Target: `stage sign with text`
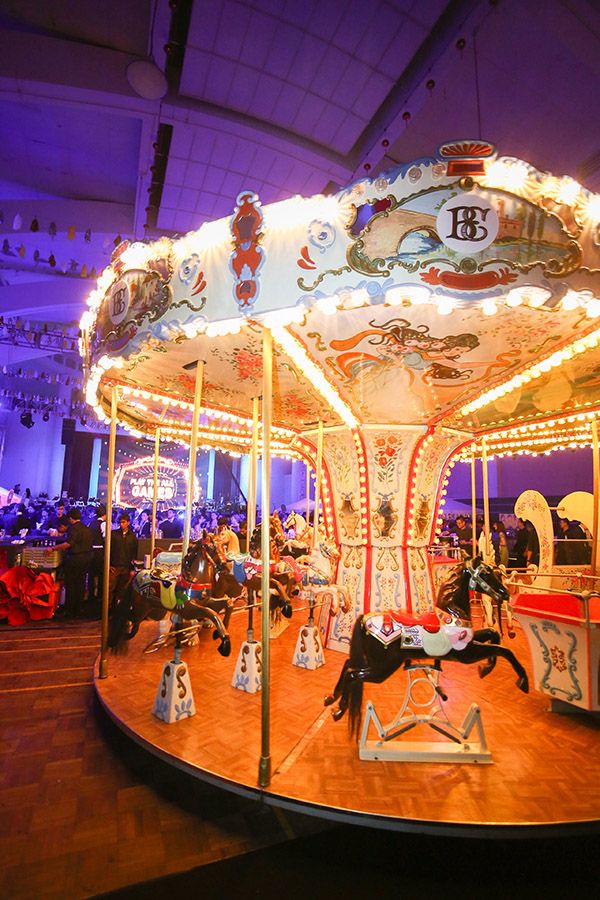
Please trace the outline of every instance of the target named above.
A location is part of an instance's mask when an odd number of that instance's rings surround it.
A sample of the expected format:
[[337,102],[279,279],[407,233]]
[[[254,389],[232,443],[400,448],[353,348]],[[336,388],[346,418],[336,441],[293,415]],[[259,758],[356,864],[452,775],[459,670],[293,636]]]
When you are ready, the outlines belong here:
[[[154,458],[149,456],[120,466],[115,471],[114,501],[117,505],[127,507],[148,507],[152,504],[154,492]],[[157,500],[161,509],[168,506],[180,507],[185,505],[188,474],[187,467],[164,460],[159,460],[157,486]],[[196,476],[194,482],[194,501],[199,498],[199,485]]]

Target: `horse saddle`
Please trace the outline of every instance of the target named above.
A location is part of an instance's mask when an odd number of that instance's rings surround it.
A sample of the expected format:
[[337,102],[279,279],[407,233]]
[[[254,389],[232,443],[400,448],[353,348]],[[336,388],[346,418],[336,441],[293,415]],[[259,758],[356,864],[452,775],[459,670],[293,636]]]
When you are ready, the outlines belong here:
[[153,562],[154,566],[178,575],[181,569],[181,564],[182,560],[181,556],[181,552],[160,551],[156,556]]
[[[367,632],[386,646],[400,639],[403,646],[424,649],[424,635],[432,637],[440,632],[440,623],[435,613],[428,613],[420,617],[416,617],[406,612],[397,610],[380,613],[368,614],[364,619],[364,627]],[[434,645],[434,640],[427,642]]]

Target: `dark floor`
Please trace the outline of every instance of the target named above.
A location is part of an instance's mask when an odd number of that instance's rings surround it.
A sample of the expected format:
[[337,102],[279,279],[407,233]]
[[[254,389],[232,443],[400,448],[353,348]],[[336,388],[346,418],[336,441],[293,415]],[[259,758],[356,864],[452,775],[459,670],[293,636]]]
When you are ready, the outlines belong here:
[[405,895],[422,898],[491,899],[575,897],[581,900],[599,896],[600,850],[598,839],[587,837],[547,840],[518,841],[433,837],[377,831],[350,826],[338,826],[323,834],[300,838],[293,841],[194,869],[189,872],[130,887],[105,896],[131,899],[152,898],[158,900],[180,896],[200,896],[205,900],[238,897],[332,898],[338,896],[352,898],[391,898]]

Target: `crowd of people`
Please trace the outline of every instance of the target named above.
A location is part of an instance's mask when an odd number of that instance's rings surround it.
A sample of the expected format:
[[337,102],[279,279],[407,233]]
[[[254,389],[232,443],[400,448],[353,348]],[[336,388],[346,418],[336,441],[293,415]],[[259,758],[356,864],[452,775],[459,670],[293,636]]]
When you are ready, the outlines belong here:
[[[532,521],[518,518],[515,527],[507,528],[499,518],[492,521],[490,536],[496,563],[506,567],[523,569],[530,565],[539,566],[540,556],[539,538]],[[591,558],[591,537],[579,522],[562,517],[558,517],[554,561],[556,565],[577,565],[589,563]],[[450,519],[445,524],[442,531],[442,539],[452,539],[458,547],[471,555],[473,546],[473,529],[472,522],[460,514],[455,520]],[[480,548],[484,526],[483,519],[477,519],[475,530],[476,545]]]
[[[63,550],[62,578],[65,589],[65,602],[60,613],[66,617],[98,616],[102,599],[107,509],[105,505],[95,500],[86,501],[69,498],[55,498],[51,501],[42,495],[34,499],[27,488],[19,501],[0,506],[0,542],[48,538],[47,551]],[[139,541],[151,538],[152,508],[130,509],[113,506],[109,594],[113,605],[130,580],[134,561],[140,558]],[[224,501],[220,504],[211,503],[193,505],[190,537],[192,542],[206,534],[212,535],[224,556],[248,551],[246,504]],[[525,568],[530,564],[539,565],[540,549],[536,530],[529,520],[518,519],[515,528],[507,528],[499,518],[491,523],[491,539],[496,563],[513,568]],[[591,537],[578,522],[561,517],[557,523],[555,563],[559,565],[588,564],[591,554]],[[184,510],[169,507],[158,511],[155,538],[175,543],[181,541],[184,529]],[[454,544],[471,555],[473,547],[473,529],[471,521],[461,514],[454,519],[447,520],[442,531],[442,542]],[[476,519],[475,535],[479,547],[483,531],[483,520]],[[275,513],[283,523],[288,517],[288,511],[284,503]],[[296,537],[292,531],[286,537]]]
[[[107,510],[104,504],[95,500],[86,501],[67,498],[32,497],[27,488],[19,502],[9,502],[0,508],[0,543],[41,539],[48,555],[61,550],[63,560],[57,576],[64,582],[65,594],[64,603],[56,615],[68,618],[99,617],[104,582],[104,548],[107,524]],[[140,560],[147,547],[140,553],[140,541],[150,539],[152,526],[152,508],[132,509],[114,506],[112,511],[109,595],[110,604],[114,606],[130,581],[134,561]],[[206,534],[212,535],[224,555],[245,552],[248,546],[246,504],[223,501],[219,503],[195,504],[192,510],[190,538],[192,542]],[[185,510],[169,507],[158,511],[155,538],[173,543],[182,542]],[[288,515],[285,503],[276,513],[284,520]],[[261,518],[257,509],[257,522]]]

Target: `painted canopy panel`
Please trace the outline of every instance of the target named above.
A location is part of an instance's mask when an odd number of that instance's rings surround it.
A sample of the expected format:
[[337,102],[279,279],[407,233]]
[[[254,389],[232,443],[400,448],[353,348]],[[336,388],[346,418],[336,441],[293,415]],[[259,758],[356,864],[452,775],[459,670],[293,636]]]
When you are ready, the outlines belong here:
[[[192,402],[194,395],[195,372],[189,368],[199,359],[204,360],[203,405],[226,410],[239,416],[252,417],[252,398],[262,393],[262,330],[257,327],[244,327],[239,334],[232,334],[215,339],[202,335],[193,339],[166,343],[156,340],[147,342],[141,351],[129,360],[122,369],[123,380],[160,393],[174,396]],[[322,399],[298,369],[276,350],[273,371],[273,417],[276,424],[294,429],[300,429],[312,426],[321,418],[328,424],[339,424],[338,416],[323,407]],[[154,403],[151,419],[157,421],[163,407]],[[179,418],[189,419],[189,414],[183,415],[178,412]],[[129,411],[136,417],[135,408]]]
[[[374,306],[327,315],[314,308],[304,326],[294,325],[293,332],[304,344],[311,356],[326,371],[341,395],[361,421],[372,424],[424,424],[443,415],[485,390],[493,383],[538,359],[579,334],[583,325],[588,329],[589,323],[577,310],[569,313],[519,307],[514,309],[502,307],[495,316],[484,316],[479,309],[456,309],[450,316],[442,316],[429,304],[407,307]],[[465,427],[465,418],[455,416],[455,425]]]

